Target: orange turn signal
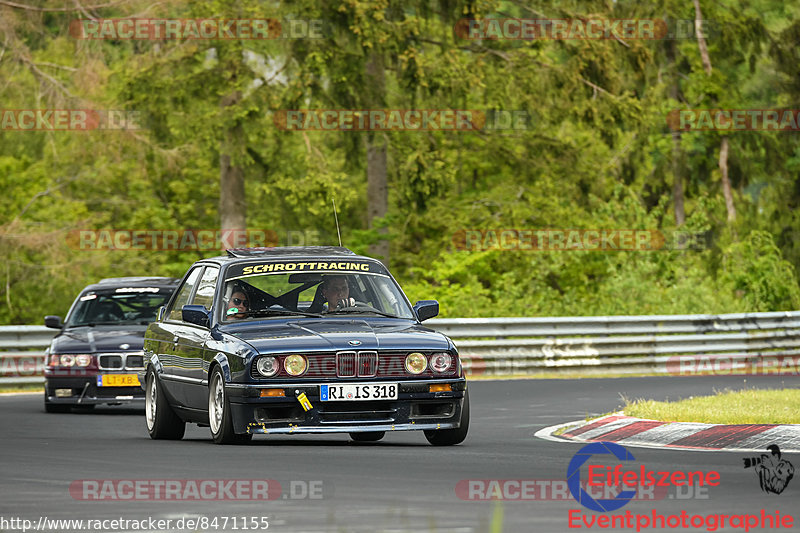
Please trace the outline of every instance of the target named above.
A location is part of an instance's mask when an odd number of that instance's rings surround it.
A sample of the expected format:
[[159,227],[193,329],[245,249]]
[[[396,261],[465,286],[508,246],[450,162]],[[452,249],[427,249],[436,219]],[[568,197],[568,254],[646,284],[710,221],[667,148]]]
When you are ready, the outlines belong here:
[[452,391],[451,385],[449,384],[433,384],[429,386],[429,392],[433,393],[436,392],[448,392]]
[[285,393],[284,389],[260,389],[260,397],[285,397]]

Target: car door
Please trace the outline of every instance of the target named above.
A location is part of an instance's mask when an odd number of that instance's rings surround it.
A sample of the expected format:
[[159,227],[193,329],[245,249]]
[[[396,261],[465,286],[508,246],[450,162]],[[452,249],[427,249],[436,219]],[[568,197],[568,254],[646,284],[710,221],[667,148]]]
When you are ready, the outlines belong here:
[[168,394],[183,406],[187,406],[187,374],[183,368],[184,364],[180,354],[182,350],[181,346],[187,344],[184,339],[187,329],[182,319],[182,307],[190,302],[196,290],[204,266],[200,265],[193,268],[186,276],[163,320],[158,326],[156,332],[160,341],[158,356],[162,364],[163,371],[161,375],[163,385],[166,389]]
[[[207,373],[210,362],[209,358],[204,356],[206,344],[210,337],[210,328],[191,324],[185,324],[185,343],[181,345],[181,356],[184,360],[186,377],[190,379],[187,383],[187,405],[194,409],[207,409],[208,393]],[[203,305],[208,311],[212,308],[219,272],[219,268],[215,266],[206,266],[190,303],[194,305]]]

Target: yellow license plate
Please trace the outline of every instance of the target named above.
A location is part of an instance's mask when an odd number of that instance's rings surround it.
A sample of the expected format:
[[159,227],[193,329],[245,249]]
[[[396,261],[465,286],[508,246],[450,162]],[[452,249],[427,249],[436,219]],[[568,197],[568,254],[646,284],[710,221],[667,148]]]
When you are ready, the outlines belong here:
[[97,386],[140,386],[140,383],[137,374],[106,374],[97,376]]

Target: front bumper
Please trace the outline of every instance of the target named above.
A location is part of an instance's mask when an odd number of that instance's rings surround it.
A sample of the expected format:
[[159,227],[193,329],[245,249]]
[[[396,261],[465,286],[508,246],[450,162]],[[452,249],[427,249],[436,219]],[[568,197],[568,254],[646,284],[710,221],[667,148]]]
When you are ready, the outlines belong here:
[[[45,398],[48,403],[62,405],[75,405],[122,404],[131,404],[143,406],[145,401],[144,392],[140,386],[114,387],[107,387],[97,386],[97,376],[83,376],[79,377],[45,377]],[[70,391],[68,396],[59,395],[55,394],[57,389],[61,391]]]
[[[454,429],[459,427],[466,383],[464,377],[451,379],[392,381],[398,384],[398,398],[393,400],[346,401],[320,401],[320,383],[276,383],[253,385],[230,385],[226,387],[230,404],[235,433],[325,433]],[[268,398],[258,398],[259,390],[283,388],[287,397]],[[449,384],[453,390],[446,392],[428,392],[430,384]],[[301,393],[305,393],[312,407],[306,412],[296,397]]]

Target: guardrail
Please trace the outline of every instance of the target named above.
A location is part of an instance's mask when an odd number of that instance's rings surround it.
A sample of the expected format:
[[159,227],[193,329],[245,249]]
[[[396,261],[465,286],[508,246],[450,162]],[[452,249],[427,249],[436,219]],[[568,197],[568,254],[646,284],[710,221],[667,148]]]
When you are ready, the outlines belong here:
[[[577,371],[602,374],[656,373],[681,375],[706,373],[751,374],[799,374],[800,370],[800,311],[782,312],[709,315],[501,318],[433,319],[425,322],[426,326],[449,335],[456,342],[467,374],[502,375]],[[0,330],[0,384],[41,383],[45,351],[56,331],[42,326],[2,326]]]
[[30,383],[43,383],[44,352],[58,331],[42,326],[21,325],[23,326],[0,326],[0,385],[10,385]]
[[800,311],[786,312],[748,313],[710,315],[611,316],[587,317],[433,319],[424,323],[450,336],[458,347],[468,374],[500,375],[579,371],[585,373],[614,374],[649,373],[682,375],[707,373],[720,374],[797,374],[800,369]]

